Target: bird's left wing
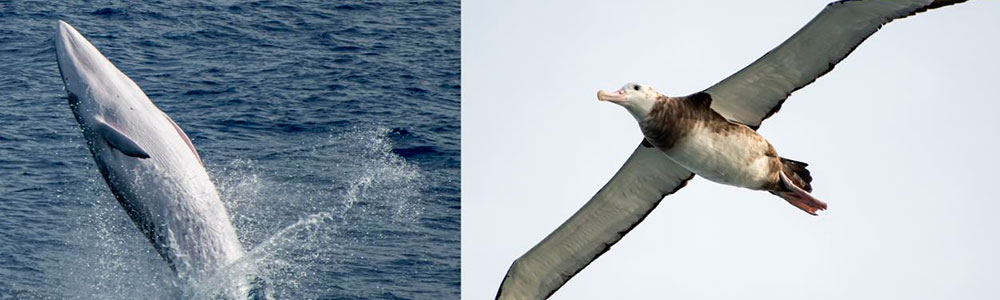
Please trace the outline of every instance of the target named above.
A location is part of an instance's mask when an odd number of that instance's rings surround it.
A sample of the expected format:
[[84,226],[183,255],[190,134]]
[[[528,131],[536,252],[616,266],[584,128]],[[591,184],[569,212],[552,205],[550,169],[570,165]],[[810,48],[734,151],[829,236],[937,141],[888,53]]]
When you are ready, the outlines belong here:
[[959,3],[966,0],[844,0],[831,3],[807,24],[787,40],[748,66],[704,91],[712,96],[711,108],[728,119],[755,128],[759,127],[762,121],[777,111],[786,98],[794,91],[809,84],[829,71],[867,38],[888,22],[934,8]]
[[597,194],[569,219],[511,265],[500,287],[496,299],[545,299],[572,277],[606,251],[642,220],[655,208],[662,198],[680,189],[694,176],[691,172],[673,162],[661,152],[644,141],[614,176]]

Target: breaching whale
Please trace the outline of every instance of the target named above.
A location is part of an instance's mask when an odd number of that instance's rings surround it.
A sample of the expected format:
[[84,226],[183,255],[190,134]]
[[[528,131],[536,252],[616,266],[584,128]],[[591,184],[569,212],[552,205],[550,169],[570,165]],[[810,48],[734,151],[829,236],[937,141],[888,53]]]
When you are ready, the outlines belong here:
[[[59,21],[55,42],[59,70],[69,97],[69,104],[82,131],[96,164],[112,193],[131,219],[152,244],[156,251],[183,282],[196,283],[211,277],[222,268],[234,263],[243,256],[244,252],[228,214],[191,141],[181,128],[152,102],[136,83],[117,68],[74,28],[63,21]],[[250,270],[246,280],[229,290],[238,298],[267,298],[262,282]]]

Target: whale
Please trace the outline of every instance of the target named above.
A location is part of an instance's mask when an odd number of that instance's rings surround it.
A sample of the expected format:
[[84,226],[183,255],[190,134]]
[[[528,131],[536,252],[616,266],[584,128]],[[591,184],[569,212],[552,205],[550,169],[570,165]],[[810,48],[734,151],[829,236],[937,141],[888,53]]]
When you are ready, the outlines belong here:
[[[246,255],[229,215],[191,140],[178,124],[152,102],[135,81],[123,73],[74,27],[59,20],[55,39],[58,68],[66,90],[69,104],[99,171],[119,204],[182,283],[195,284],[211,278]],[[266,288],[253,268],[249,268],[246,280],[225,291],[225,295],[209,295],[214,298],[251,299],[268,299]]]

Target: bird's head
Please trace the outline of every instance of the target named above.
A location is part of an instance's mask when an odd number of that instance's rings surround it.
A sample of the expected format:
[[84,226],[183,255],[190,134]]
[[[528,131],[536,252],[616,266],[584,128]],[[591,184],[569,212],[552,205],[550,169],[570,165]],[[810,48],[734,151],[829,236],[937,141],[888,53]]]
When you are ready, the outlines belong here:
[[642,121],[651,111],[658,98],[664,96],[654,89],[645,85],[633,83],[628,83],[618,90],[614,92],[608,92],[601,90],[597,94],[599,101],[606,101],[621,105],[629,111],[638,121]]

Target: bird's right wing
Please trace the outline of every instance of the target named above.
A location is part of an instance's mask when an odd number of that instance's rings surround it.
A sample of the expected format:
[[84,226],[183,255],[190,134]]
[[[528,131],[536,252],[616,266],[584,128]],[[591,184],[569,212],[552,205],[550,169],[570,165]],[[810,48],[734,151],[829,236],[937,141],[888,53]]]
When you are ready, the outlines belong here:
[[624,165],[598,193],[569,219],[511,265],[500,287],[496,299],[543,299],[548,297],[586,266],[606,251],[649,214],[665,196],[673,193],[681,188],[693,177],[693,173],[675,163],[660,151],[643,141],[637,148]]

